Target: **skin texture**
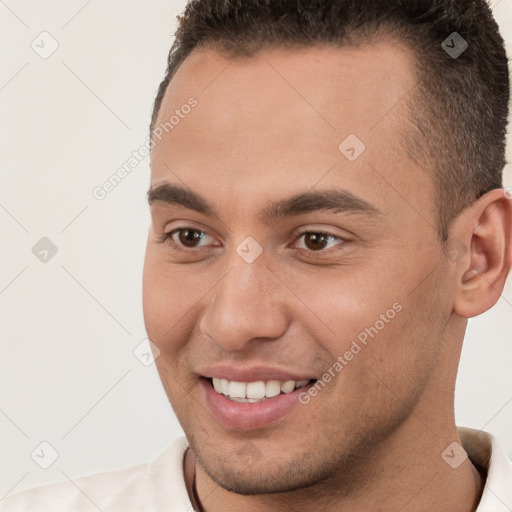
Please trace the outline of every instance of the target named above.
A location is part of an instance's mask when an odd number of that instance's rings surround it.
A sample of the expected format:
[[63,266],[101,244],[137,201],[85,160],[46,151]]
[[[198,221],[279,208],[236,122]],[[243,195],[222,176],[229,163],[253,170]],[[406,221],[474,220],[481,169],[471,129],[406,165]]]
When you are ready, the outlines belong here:
[[[498,189],[485,195],[459,215],[450,232],[452,253],[444,250],[436,232],[434,191],[429,171],[413,165],[400,144],[400,134],[409,128],[405,100],[416,81],[406,52],[396,43],[343,48],[264,49],[252,58],[228,59],[212,48],[195,51],[183,64],[169,86],[156,125],[165,121],[192,96],[198,105],[155,144],[151,157],[151,186],[167,181],[197,192],[216,208],[218,216],[208,216],[180,206],[153,202],[144,271],[144,314],[148,336],[161,352],[156,362],[164,388],[191,445],[185,464],[190,495],[195,473],[196,507],[208,511],[299,510],[466,511],[476,510],[484,481],[468,459],[455,471],[440,456],[449,444],[459,441],[453,414],[454,383],[467,319],[489,309],[498,299],[510,268],[511,204]],[[397,302],[402,310],[306,405],[298,406],[282,420],[262,429],[226,429],[212,417],[201,391],[198,374],[205,365],[224,363],[239,367],[258,365],[277,367],[319,379],[346,350],[358,334],[374,324]],[[269,200],[277,200],[304,191],[343,188],[382,211],[376,218],[352,213],[313,212],[267,224],[258,217]],[[158,236],[181,226],[206,233],[197,248],[160,243]],[[356,134],[367,148],[354,162],[347,160],[337,147],[349,134]],[[235,250],[247,236],[252,236],[264,250],[253,263],[246,263]],[[328,232],[333,236],[321,250],[298,232]],[[253,458],[241,456],[250,447]]]

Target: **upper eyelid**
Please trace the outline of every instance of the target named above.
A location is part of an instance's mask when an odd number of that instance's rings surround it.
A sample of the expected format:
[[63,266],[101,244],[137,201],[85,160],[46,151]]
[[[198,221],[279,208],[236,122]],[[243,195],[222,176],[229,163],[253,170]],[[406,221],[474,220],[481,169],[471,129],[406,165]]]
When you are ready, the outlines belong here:
[[[164,235],[170,238],[171,238],[174,233],[185,230],[189,230],[199,232],[204,234],[212,238],[215,238],[204,230],[190,226],[181,226],[183,227],[178,227],[174,228],[167,232],[164,232]],[[191,250],[194,248],[188,248]],[[182,244],[177,244],[178,245],[182,246],[180,245]],[[175,243],[177,242],[172,241]]]
[[344,239],[344,237],[340,235],[338,235],[327,230],[319,229],[303,229],[305,230],[301,230],[296,233],[295,234],[296,238],[298,236],[302,236],[303,234],[310,233],[321,234],[334,237],[335,238]]
[[[294,237],[294,239],[292,243],[296,243],[303,235],[311,233],[324,235],[330,237],[337,239],[339,242],[343,243],[348,241],[348,238],[343,237],[326,231],[318,230],[314,230],[308,229],[303,231],[299,231]],[[304,250],[312,254],[316,254],[320,255],[323,253],[327,253],[331,249],[323,249],[318,251],[314,251],[301,248],[298,249]]]
[[[298,231],[294,236],[301,236],[306,233],[325,234],[323,235],[331,236],[335,238],[344,239],[344,237],[328,231],[327,230],[310,228],[311,229],[306,229]],[[211,237],[214,235],[211,235],[205,230],[191,226],[179,226],[168,231],[164,234],[169,234],[173,233],[177,231],[188,229],[204,233]]]
[[[319,233],[343,239],[348,238],[353,235],[348,232],[344,230],[346,234],[337,234],[328,228],[320,227],[314,227],[313,223],[313,227],[303,228],[297,228],[291,231],[296,236],[301,235],[305,233]],[[170,233],[182,229],[189,229],[206,233],[210,236],[215,237],[214,235],[210,234],[207,228],[199,227],[196,226],[201,223],[197,223],[193,222],[192,224],[186,224],[178,225],[167,231],[166,231],[164,226],[163,233]],[[171,223],[167,223],[167,225]]]
[[[347,237],[340,236],[326,230],[320,229],[313,229],[309,228],[307,229],[300,230],[294,234],[293,238],[293,242],[295,242],[301,237],[306,234],[314,233],[315,234],[319,234],[334,238],[340,241],[347,241]],[[213,238],[208,232],[202,229],[191,226],[178,226],[163,234],[170,238],[176,232],[183,230],[190,229],[190,230],[203,233]],[[321,251],[310,251],[313,252],[326,252],[326,249]],[[195,248],[187,248],[192,250]],[[177,245],[182,246],[178,243]]]

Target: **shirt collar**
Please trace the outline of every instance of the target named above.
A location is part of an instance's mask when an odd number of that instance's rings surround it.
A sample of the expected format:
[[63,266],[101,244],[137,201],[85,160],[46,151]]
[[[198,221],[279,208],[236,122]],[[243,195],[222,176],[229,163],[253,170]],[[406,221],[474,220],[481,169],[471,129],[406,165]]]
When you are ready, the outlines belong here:
[[476,512],[510,512],[512,508],[512,463],[497,442],[496,438],[489,433],[465,427],[459,427],[458,430],[461,442],[471,461],[479,471],[487,475],[481,499]]

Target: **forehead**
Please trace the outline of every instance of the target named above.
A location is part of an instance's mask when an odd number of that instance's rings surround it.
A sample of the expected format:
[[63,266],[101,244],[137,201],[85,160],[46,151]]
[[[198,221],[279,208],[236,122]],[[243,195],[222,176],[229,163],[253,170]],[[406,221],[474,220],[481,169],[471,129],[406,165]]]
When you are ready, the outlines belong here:
[[[230,123],[235,106],[237,120],[245,122],[248,130],[260,128],[262,120],[268,129],[279,120],[311,119],[315,128],[329,128],[334,131],[358,130],[362,135],[368,131],[399,102],[415,82],[415,77],[411,69],[409,53],[399,44],[386,43],[337,48],[325,45],[302,48],[267,48],[250,57],[228,58],[212,48],[195,50],[183,63],[169,85],[160,113],[158,121],[163,123],[192,95],[202,103],[202,111],[217,115],[208,121],[217,128],[235,132],[235,127]],[[211,126],[195,126],[200,138]],[[305,131],[296,126],[295,133]]]
[[[402,131],[408,127],[406,104],[416,83],[409,54],[399,43],[379,43],[339,48],[324,45],[299,49],[267,48],[250,57],[228,58],[212,48],[196,50],[185,60],[168,87],[155,127],[161,126],[179,112],[180,120],[164,133],[152,151],[152,183],[167,180],[185,179],[188,186],[202,192],[215,185],[216,190],[230,191],[233,198],[243,189],[264,195],[281,187],[287,190],[311,188],[321,179],[325,185],[335,182],[347,187],[363,197],[362,191],[372,195],[378,180],[376,172],[392,182],[398,179],[403,193],[413,193],[421,187],[423,194],[419,201],[429,208],[425,192],[432,185],[424,172],[410,172],[414,167],[399,144]],[[348,136],[348,141],[360,140],[366,149],[356,161],[349,161],[339,148]],[[192,97],[198,104],[185,115],[181,109]],[[390,191],[382,191],[382,202]]]

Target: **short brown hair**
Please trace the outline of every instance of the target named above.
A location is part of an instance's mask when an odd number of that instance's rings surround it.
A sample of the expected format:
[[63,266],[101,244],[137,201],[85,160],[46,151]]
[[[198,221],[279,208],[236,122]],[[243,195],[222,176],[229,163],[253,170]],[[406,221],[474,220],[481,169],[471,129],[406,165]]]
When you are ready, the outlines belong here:
[[[213,46],[229,56],[251,56],[265,46],[300,46],[327,43],[336,46],[347,46],[391,36],[397,38],[410,49],[418,82],[407,103],[414,128],[413,133],[404,133],[402,142],[408,156],[424,168],[431,170],[437,194],[438,233],[446,241],[452,220],[468,205],[490,190],[502,187],[502,173],[505,162],[506,133],[510,91],[507,57],[503,41],[486,0],[191,0],[179,18],[175,40],[170,50],[165,78],[160,85],[154,106],[150,128],[152,132],[167,86],[179,67],[195,48]],[[440,44],[455,32],[469,45],[459,57],[450,56]]]

